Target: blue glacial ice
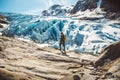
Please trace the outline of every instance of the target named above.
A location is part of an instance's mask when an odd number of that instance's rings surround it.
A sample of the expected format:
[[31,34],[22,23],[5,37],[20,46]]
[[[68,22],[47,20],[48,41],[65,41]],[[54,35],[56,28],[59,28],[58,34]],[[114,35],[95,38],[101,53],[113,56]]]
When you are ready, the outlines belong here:
[[62,31],[64,32],[67,38],[66,45],[66,49],[69,50],[73,50],[77,52],[85,52],[97,54],[98,53],[105,47],[111,43],[115,42],[120,40],[120,25],[119,21],[113,21],[105,19],[95,20],[94,21],[90,20],[80,20],[71,18],[53,17],[41,18],[38,16],[27,15],[15,14],[6,13],[5,15],[7,16],[10,22],[11,22],[9,27],[3,31],[2,30],[3,35],[5,35],[15,37],[19,38],[18,37],[32,40],[37,43],[41,44],[42,43],[47,43],[52,45],[52,47],[57,48],[59,49],[59,45],[60,33]]

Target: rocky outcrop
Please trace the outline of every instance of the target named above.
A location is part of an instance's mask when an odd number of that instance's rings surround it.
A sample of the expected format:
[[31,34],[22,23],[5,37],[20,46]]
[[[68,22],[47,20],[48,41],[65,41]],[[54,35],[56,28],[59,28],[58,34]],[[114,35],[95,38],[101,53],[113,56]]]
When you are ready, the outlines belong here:
[[0,16],[0,23],[4,24],[8,24],[10,22],[8,22],[6,17],[1,15]]
[[120,4],[119,6],[120,0],[114,0],[116,1],[110,0],[103,0],[101,4],[101,8],[104,8],[107,12],[107,10],[112,11],[120,11]]
[[71,11],[72,15],[73,14],[79,11],[79,10],[84,11],[88,9],[93,9],[97,7],[97,0],[79,0]]
[[[0,36],[0,80],[94,80],[113,79],[119,79],[119,75],[117,75],[119,67],[118,68],[118,64],[115,62],[109,70],[109,71],[100,70],[96,68],[93,67],[92,63],[97,60],[97,57],[99,56],[95,56],[88,54],[79,54],[72,51],[67,51],[67,55],[62,55],[59,50],[54,49],[50,47],[40,47],[33,42],[32,41],[20,40],[7,37]],[[120,60],[115,60],[119,63]],[[115,73],[114,75],[112,74],[111,73],[111,72]],[[114,69],[117,69],[117,73],[115,72],[116,70]],[[107,65],[106,67],[108,67]]]
[[99,58],[95,63],[96,67],[101,66],[107,65],[107,63],[109,63],[114,60],[118,58],[120,58],[120,48],[119,50],[120,46],[120,41],[118,42],[117,42],[113,44],[112,44],[107,47],[101,52],[101,56]]
[[118,77],[119,79],[120,77],[120,41],[115,43],[110,45],[104,49],[101,53],[101,55],[95,63],[95,67],[101,67],[101,69],[105,70],[106,72],[107,70],[110,76],[112,73],[113,77],[114,75]]
[[119,6],[120,0],[114,0],[116,1],[110,0],[103,0],[101,6],[102,10],[105,11],[106,11],[105,17],[110,19],[115,20],[115,19],[120,20],[120,4]]
[[[101,73],[104,75],[101,75],[101,78],[102,80],[106,78],[106,77],[110,79],[113,79],[114,80],[113,78],[116,77],[115,79],[116,80],[120,78],[120,41],[115,43],[114,43],[110,45],[104,49],[103,50],[98,58],[99,59],[95,61],[94,67],[97,68],[97,69],[103,71]],[[97,72],[96,70],[95,74]]]
[[[8,27],[9,22],[8,22],[6,17],[1,15],[0,16],[0,30],[1,32],[4,28]],[[0,31],[0,36],[2,34]]]
[[[105,14],[104,14],[106,18],[113,19],[111,20],[115,19],[120,20],[120,13],[119,15],[120,11],[120,5],[119,7],[120,0],[114,0],[116,1],[110,0],[102,0],[102,2],[100,6],[101,9],[107,13]],[[71,10],[72,15],[73,14],[79,11],[79,10],[84,11],[88,9],[92,10],[98,7],[97,3],[98,3],[99,0],[80,0],[76,3],[75,7]]]

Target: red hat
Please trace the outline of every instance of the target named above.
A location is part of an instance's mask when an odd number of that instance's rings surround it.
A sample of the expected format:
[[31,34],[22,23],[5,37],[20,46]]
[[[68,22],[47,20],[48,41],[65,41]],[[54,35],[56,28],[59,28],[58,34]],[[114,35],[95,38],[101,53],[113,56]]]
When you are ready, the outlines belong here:
[[63,32],[60,33],[63,34]]

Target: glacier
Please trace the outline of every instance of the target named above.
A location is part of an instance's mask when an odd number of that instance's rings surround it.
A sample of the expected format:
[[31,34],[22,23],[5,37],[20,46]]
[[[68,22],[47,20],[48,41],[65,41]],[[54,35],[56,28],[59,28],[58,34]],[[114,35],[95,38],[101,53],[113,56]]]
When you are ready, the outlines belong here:
[[[3,30],[2,29],[2,34],[8,36],[18,38],[22,38],[34,41],[35,42],[38,44],[49,44],[54,48],[59,49],[60,32],[63,31],[67,38],[66,45],[66,50],[73,50],[76,52],[81,52],[97,54],[105,47],[110,44],[116,41],[119,41],[120,39],[120,22],[118,21],[114,21],[100,17],[100,19],[96,20],[81,20],[75,17],[59,17],[51,16],[44,18],[39,17],[41,16],[33,15],[27,15],[11,13],[1,13],[8,17],[8,19],[10,22],[10,23],[9,27]],[[82,15],[81,13],[80,17]]]

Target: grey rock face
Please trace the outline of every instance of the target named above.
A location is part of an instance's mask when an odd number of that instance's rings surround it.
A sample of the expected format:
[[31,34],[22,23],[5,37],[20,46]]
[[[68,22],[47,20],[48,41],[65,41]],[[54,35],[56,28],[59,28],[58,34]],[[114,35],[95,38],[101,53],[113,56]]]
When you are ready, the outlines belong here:
[[119,55],[120,49],[119,50],[120,46],[120,41],[118,42],[117,42],[113,44],[112,44],[107,47],[101,52],[101,56],[99,58],[95,63],[95,65],[96,67],[101,66],[107,65],[109,63],[114,60],[118,58],[120,58],[120,53]]
[[[102,0],[100,7],[102,10],[106,12],[106,14],[104,14],[105,17],[109,19],[116,20],[120,20],[120,13],[119,15],[120,11],[120,5],[119,7],[120,0],[114,0],[116,1],[110,0]],[[71,14],[75,14],[77,12],[81,10],[82,11],[84,11],[88,9],[92,10],[98,7],[97,4],[97,2],[100,0],[79,0],[71,11]]]

